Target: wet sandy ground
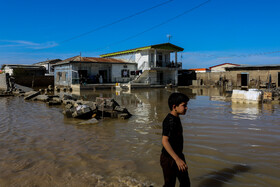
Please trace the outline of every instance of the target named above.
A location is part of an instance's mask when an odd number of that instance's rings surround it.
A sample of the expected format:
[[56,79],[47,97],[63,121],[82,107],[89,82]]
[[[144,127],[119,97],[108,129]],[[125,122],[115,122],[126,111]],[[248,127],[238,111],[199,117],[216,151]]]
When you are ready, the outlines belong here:
[[[168,111],[167,100],[169,94],[175,90],[154,89],[150,90],[136,90],[131,93],[117,93],[109,91],[80,93],[80,97],[86,100],[95,100],[96,96],[109,97],[114,97],[119,104],[125,106],[134,116],[127,120],[105,120],[96,125],[79,125],[80,120],[64,118],[61,107],[49,107],[39,102],[27,102],[20,98],[0,98],[0,186],[151,186],[162,186],[163,180],[159,160],[161,145],[161,123]],[[280,186],[280,105],[267,104],[259,105],[233,104],[223,96],[227,95],[218,89],[178,89],[190,96],[189,109],[186,115],[181,117],[185,135],[184,150],[188,162],[191,181],[194,186],[260,186]]]

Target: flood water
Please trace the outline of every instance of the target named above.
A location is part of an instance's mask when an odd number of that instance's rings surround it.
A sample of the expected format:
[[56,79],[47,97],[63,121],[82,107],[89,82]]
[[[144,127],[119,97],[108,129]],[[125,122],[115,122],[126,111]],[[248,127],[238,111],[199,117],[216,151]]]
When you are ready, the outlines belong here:
[[[118,93],[111,91],[89,92],[83,92],[79,95],[85,100],[93,100],[97,97],[112,97],[121,105],[126,107],[133,115],[129,120],[118,120],[106,119],[95,125],[79,125],[81,120],[65,118],[62,113],[62,107],[48,107],[45,103],[24,101],[21,97],[0,98],[0,186],[107,186],[163,186],[163,177],[159,162],[161,147],[161,124],[168,111],[167,100],[170,93],[176,90],[156,89],[136,90],[131,93]],[[189,172],[192,186],[230,187],[237,186],[255,187],[272,186],[280,186],[280,104],[262,104],[258,105],[234,104],[223,98],[226,94],[216,89],[177,89],[190,97],[187,114],[181,117],[182,124],[184,129],[184,150],[189,168]]]

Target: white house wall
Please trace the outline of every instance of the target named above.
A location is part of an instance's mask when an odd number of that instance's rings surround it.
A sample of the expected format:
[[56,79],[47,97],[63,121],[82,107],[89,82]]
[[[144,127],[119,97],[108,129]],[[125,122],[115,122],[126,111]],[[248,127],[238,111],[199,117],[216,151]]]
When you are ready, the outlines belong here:
[[150,68],[149,63],[149,55],[148,50],[144,50],[146,51],[141,51],[136,53],[135,56],[135,61],[138,65],[138,69],[141,70],[148,70],[150,69],[149,66]]
[[129,54],[118,55],[113,57],[115,59],[119,59],[124,60],[128,62],[135,62],[135,54],[133,53]]
[[[113,64],[112,67],[112,82],[127,82],[133,79],[135,77],[130,74],[131,71],[135,71],[137,70],[136,65],[137,64]],[[129,77],[122,77],[122,70],[129,70],[129,75],[130,73]]]
[[83,63],[81,64],[73,64],[73,70],[77,71],[80,70],[86,70],[88,75],[92,75],[95,76],[100,73],[98,72],[101,70],[105,70],[107,71],[107,75],[106,79],[109,80],[110,80],[110,76],[111,64],[95,64],[89,63],[87,64]]
[[163,82],[167,84],[171,84],[170,83],[177,85],[178,83],[178,79],[177,81],[178,77],[177,79],[178,75],[177,70],[173,70],[171,71],[164,71],[163,78]]

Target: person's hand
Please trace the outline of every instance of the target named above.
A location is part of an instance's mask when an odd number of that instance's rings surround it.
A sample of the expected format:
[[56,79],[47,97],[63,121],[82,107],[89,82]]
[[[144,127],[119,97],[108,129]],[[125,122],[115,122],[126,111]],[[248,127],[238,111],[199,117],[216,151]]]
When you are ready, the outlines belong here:
[[182,160],[179,158],[175,160],[176,163],[178,167],[179,171],[186,171],[188,168],[187,164]]

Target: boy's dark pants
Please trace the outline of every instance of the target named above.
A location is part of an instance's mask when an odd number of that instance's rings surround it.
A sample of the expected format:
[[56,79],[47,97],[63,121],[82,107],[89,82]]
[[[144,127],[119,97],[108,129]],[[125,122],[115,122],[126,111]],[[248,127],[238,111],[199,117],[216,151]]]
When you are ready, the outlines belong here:
[[[164,187],[175,187],[176,180],[176,176],[177,177],[180,183],[180,187],[190,187],[190,181],[188,173],[188,171],[183,171],[185,172],[179,171],[179,170],[176,163],[174,159],[170,157],[163,154],[161,154],[160,161],[161,166],[163,171],[165,184],[164,183]],[[185,160],[184,156],[181,156],[181,158],[184,162]]]

